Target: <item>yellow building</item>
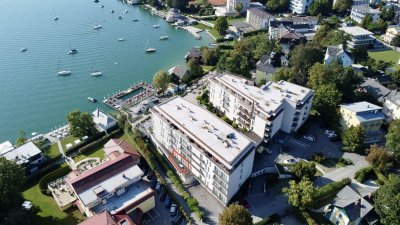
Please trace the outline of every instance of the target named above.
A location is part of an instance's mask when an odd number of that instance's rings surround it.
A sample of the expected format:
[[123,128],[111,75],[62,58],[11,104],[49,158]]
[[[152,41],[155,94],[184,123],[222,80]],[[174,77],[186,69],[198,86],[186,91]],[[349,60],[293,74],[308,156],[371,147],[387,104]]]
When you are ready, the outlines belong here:
[[365,143],[377,142],[382,138],[383,134],[380,130],[380,128],[385,118],[382,112],[382,107],[364,101],[360,102],[340,105],[340,111],[341,115],[340,124],[343,130],[347,129],[351,126],[361,126],[365,131]]

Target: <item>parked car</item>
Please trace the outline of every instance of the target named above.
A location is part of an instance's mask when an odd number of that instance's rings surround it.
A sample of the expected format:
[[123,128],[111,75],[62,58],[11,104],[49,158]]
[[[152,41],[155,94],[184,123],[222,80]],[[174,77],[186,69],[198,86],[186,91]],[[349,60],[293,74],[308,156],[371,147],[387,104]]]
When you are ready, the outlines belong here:
[[303,137],[304,139],[314,142],[316,141],[316,137],[314,135],[310,134],[305,134]]
[[167,195],[164,203],[164,207],[166,208],[170,208],[172,203],[172,202],[171,198]]
[[170,216],[175,216],[177,212],[177,206],[174,202],[171,206],[170,211]]
[[334,131],[330,130],[326,129],[328,130],[325,130],[325,134],[328,135],[336,135],[336,133]]
[[176,225],[183,219],[183,215],[182,214],[178,209],[177,214],[171,221],[171,223],[172,225]]
[[160,183],[159,185],[158,181],[155,187],[156,192],[159,193],[160,193],[162,187]]
[[299,161],[293,158],[289,159],[284,160],[284,163],[289,164],[293,164],[298,162]]

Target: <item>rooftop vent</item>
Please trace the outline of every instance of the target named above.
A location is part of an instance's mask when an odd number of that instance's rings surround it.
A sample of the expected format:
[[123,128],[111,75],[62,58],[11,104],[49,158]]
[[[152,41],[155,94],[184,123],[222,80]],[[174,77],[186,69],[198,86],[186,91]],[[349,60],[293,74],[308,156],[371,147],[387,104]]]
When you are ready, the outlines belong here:
[[192,116],[189,117],[191,121],[196,121],[196,119]]
[[223,143],[225,148],[231,147],[230,146],[230,145],[228,141],[226,140],[224,140]]
[[181,110],[181,109],[177,104],[176,106],[176,110]]
[[209,123],[205,120],[203,120],[203,125],[208,125]]
[[216,134],[214,134],[214,135],[216,139],[220,139],[220,137]]

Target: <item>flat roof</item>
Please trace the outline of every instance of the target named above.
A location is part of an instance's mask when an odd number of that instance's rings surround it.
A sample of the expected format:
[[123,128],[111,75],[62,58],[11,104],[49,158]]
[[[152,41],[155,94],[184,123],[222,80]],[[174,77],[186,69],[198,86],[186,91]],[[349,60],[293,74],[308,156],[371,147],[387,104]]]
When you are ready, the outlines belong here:
[[21,164],[28,163],[30,158],[42,153],[40,149],[35,146],[32,142],[29,142],[17,148],[8,150],[3,153],[0,154],[0,156],[4,156],[7,160],[14,161],[18,164],[20,165]]
[[368,4],[363,4],[361,5],[354,5],[353,4],[352,9],[357,9],[355,10],[361,11],[365,13],[374,14],[381,14],[381,11],[380,11],[376,9],[371,8]]
[[9,141],[4,141],[6,142],[0,143],[0,155],[1,155],[9,151],[14,149],[14,148],[13,144]]
[[137,181],[140,180],[142,175],[144,175],[143,171],[136,165],[130,167],[125,170],[106,179],[100,182],[96,183],[92,186],[78,193],[79,198],[84,205],[87,205],[95,201],[101,197],[98,196],[103,193],[107,194],[115,191],[116,189],[133,180]]
[[350,27],[346,27],[338,28],[341,30],[350,35],[354,36],[369,35],[373,35],[373,33],[369,31],[364,29],[364,28],[357,26],[352,26]]
[[[154,107],[152,110],[159,112],[182,130],[191,138],[200,145],[204,147],[208,152],[216,158],[228,168],[231,169],[235,160],[246,150],[247,150],[255,144],[251,140],[214,115],[203,108],[187,101],[180,97],[176,97],[166,102]],[[232,138],[227,138],[228,135],[232,135]]]
[[361,102],[357,102],[348,104],[341,104],[340,106],[346,109],[356,113],[365,112],[367,111],[380,110],[383,108],[381,107],[368,102],[364,101]]
[[260,109],[267,113],[271,113],[279,109],[285,100],[296,102],[302,102],[306,101],[309,96],[312,92],[312,90],[305,87],[301,86],[288,82],[284,81],[280,81],[276,83],[272,82],[268,82],[260,88],[249,84],[247,79],[241,78],[234,75],[226,74],[215,77],[214,78],[220,81],[232,89],[237,91],[242,95],[254,101]]

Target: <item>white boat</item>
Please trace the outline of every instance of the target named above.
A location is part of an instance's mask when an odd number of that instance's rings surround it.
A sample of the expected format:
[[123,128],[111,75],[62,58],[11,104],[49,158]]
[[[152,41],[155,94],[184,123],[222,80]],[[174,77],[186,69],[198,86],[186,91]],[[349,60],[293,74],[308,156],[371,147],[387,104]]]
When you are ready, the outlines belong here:
[[59,19],[59,17],[54,17],[53,19],[56,21],[60,20]]
[[154,48],[148,48],[147,46],[148,42],[148,38],[145,46],[145,52],[148,53],[152,53],[156,51],[156,49]]
[[161,26],[158,24],[154,25],[153,24],[153,28],[159,28]]
[[160,40],[167,40],[169,37],[170,36],[160,36]]
[[60,62],[59,60],[58,65],[57,74],[60,76],[66,76],[71,74],[71,71],[69,70],[60,70]]
[[27,48],[22,48],[21,47],[20,52],[26,52],[27,50]]
[[125,39],[123,38],[119,38],[118,41],[125,41]]
[[101,5],[101,8],[104,8],[104,5]]
[[88,97],[88,99],[87,97],[88,101],[93,102],[91,103],[95,103],[98,101],[96,99],[92,97]]
[[91,76],[102,76],[102,72],[98,70],[95,70],[95,68],[93,66]]
[[114,13],[116,11],[113,9],[109,11],[112,13]]
[[128,10],[126,9],[122,12],[126,14],[127,12],[128,14]]
[[92,28],[96,29],[101,29],[102,27],[102,25],[97,25]]

